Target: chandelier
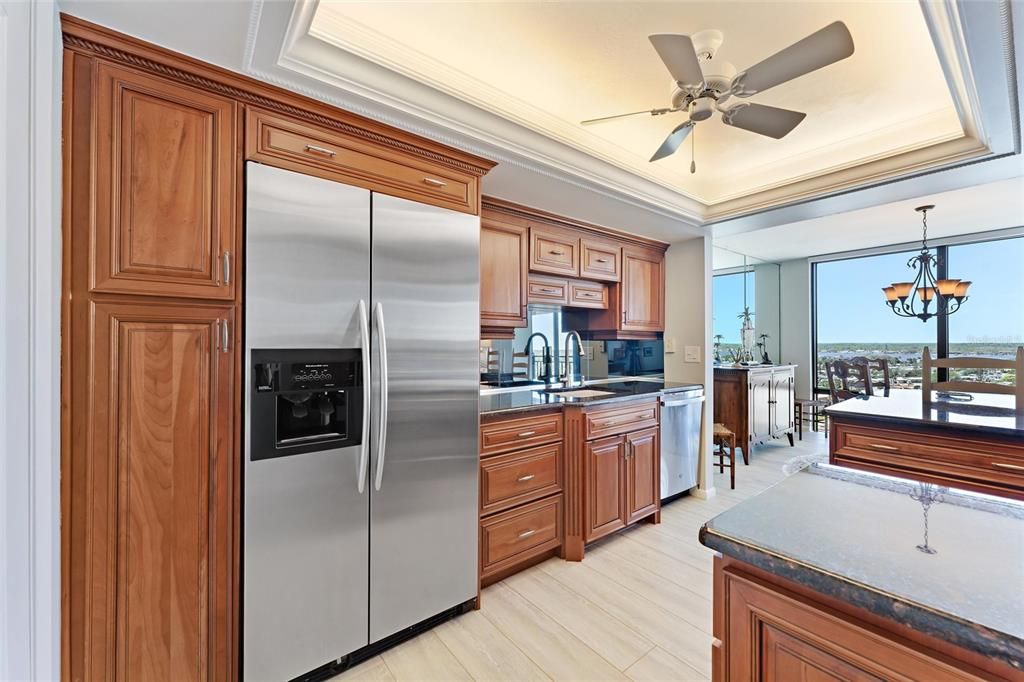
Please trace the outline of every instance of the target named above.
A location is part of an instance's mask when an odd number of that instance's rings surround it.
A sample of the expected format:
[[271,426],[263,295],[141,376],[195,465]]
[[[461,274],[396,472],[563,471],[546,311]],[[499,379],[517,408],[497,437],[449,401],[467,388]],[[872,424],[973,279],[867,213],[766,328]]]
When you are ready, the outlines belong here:
[[[923,231],[921,252],[908,260],[907,267],[916,270],[916,275],[912,281],[896,282],[882,288],[887,303],[895,314],[902,317],[915,318],[925,321],[938,315],[947,315],[956,312],[968,297],[967,292],[972,282],[958,279],[937,279],[938,258],[930,252],[927,242],[927,213],[935,205],[926,205],[915,208],[922,216],[922,225]],[[929,310],[934,304],[934,311]]]

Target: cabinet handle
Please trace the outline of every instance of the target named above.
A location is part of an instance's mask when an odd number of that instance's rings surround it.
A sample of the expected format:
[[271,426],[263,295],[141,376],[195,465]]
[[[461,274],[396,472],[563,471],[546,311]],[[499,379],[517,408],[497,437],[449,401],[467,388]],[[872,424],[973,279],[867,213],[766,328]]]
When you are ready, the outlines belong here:
[[227,320],[223,320],[222,325],[222,352],[229,352],[230,346],[230,334],[229,323]]
[[229,285],[231,281],[231,255],[229,251],[224,251],[222,255],[222,265],[223,281],[224,285]]
[[558,289],[548,288],[543,288],[543,287],[539,290],[545,293],[558,293]]
[[901,448],[882,444],[872,443],[868,445],[871,448],[884,451],[899,452]]
[[315,145],[309,144],[305,144],[305,150],[312,153],[324,155],[332,158],[336,156],[336,151],[323,147]]
[[536,477],[535,476],[534,474],[528,474],[518,477],[516,482],[526,482],[531,480]]
[[441,188],[447,186],[447,183],[437,179],[428,177],[423,177],[423,183],[435,187]]
[[518,536],[521,540],[529,537],[536,533],[536,529],[529,529],[519,533]]
[[992,466],[994,467],[1017,471],[1024,471],[1024,466],[1000,462],[992,462]]
[[596,262],[601,263],[607,263],[609,262],[608,259],[604,258],[595,258]]
[[521,438],[528,437],[534,435],[535,435],[536,431],[526,431],[516,434]]
[[565,252],[561,250],[549,250],[548,254],[555,255],[564,255]]

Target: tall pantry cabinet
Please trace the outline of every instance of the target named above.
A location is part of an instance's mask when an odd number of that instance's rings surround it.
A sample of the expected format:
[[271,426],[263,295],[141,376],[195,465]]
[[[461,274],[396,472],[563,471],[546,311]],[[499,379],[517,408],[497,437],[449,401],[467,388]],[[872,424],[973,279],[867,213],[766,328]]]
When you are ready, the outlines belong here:
[[63,14],[63,225],[61,494],[62,670],[63,680],[230,681],[238,677],[241,431],[242,228],[245,158],[398,196],[479,215],[481,178],[494,163]]

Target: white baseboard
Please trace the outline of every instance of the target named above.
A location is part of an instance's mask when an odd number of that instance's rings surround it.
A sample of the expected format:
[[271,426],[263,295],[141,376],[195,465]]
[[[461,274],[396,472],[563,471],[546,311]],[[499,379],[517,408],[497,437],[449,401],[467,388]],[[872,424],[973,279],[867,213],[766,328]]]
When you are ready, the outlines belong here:
[[692,489],[690,493],[692,496],[701,499],[709,499],[715,497],[717,493],[716,488],[713,487],[705,489],[697,488]]

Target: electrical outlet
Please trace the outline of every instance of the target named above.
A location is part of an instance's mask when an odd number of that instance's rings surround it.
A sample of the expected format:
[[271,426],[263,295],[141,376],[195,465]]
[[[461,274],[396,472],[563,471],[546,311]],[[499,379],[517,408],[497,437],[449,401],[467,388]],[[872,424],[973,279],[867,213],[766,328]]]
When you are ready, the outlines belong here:
[[684,361],[689,362],[696,363],[700,362],[700,346],[693,346],[687,345],[684,349]]

